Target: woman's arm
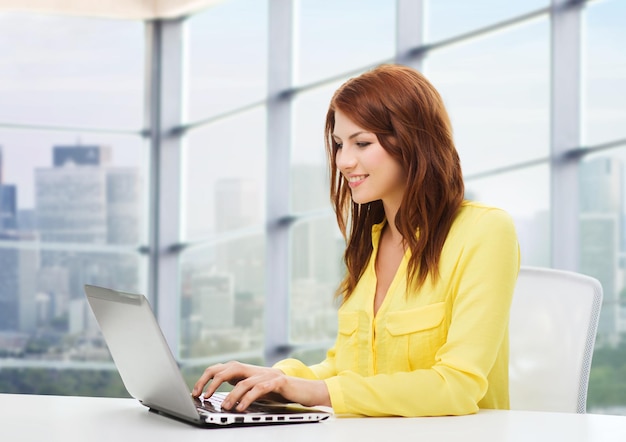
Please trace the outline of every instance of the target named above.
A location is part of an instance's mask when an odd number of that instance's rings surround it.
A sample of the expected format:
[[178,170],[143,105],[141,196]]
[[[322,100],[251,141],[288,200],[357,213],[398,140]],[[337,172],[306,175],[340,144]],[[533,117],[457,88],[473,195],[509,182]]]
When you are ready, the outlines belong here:
[[244,411],[254,401],[272,394],[278,394],[287,401],[294,402],[309,406],[321,405],[330,406],[330,399],[326,385],[323,381],[297,378],[285,375],[280,369],[255,366],[232,361],[224,364],[218,364],[208,367],[195,385],[191,395],[197,397],[202,394],[203,389],[207,386],[204,396],[209,398],[223,382],[229,382],[235,386],[222,403],[223,408],[228,409],[234,408],[238,411]]

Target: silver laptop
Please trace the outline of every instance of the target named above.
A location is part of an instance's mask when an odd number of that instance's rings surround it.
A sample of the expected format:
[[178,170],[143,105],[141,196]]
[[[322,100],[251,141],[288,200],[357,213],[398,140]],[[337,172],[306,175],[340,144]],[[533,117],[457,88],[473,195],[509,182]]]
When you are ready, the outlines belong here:
[[125,387],[129,394],[151,410],[167,416],[209,428],[229,426],[260,425],[317,422],[327,419],[332,414],[316,408],[270,401],[260,401],[252,404],[246,412],[241,413],[222,410],[219,404],[225,393],[216,393],[211,398],[203,400],[193,398],[167,343],[145,296],[140,294],[131,294],[92,285],[85,285],[85,293]]

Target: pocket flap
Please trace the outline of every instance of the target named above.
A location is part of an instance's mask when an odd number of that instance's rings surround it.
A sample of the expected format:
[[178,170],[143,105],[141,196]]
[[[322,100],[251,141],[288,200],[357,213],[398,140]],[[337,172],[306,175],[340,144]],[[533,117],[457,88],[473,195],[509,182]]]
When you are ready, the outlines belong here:
[[350,335],[354,333],[358,326],[358,312],[338,312],[338,329],[339,333],[346,335]]
[[386,329],[390,334],[395,336],[413,333],[433,328],[441,324],[445,315],[445,302],[440,302],[422,307],[405,311],[392,312],[388,314]]

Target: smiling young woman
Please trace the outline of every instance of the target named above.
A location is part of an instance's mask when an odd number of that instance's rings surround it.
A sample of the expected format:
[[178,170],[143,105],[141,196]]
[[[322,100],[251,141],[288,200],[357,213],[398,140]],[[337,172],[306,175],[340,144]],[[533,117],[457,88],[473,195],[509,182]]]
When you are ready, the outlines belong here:
[[463,177],[447,113],[438,92],[419,72],[405,66],[383,65],[346,82],[333,95],[326,118],[325,137],[331,179],[330,193],[339,226],[346,240],[345,276],[335,294],[341,299],[336,342],[321,362],[310,367],[295,359],[282,360],[270,369],[233,362],[210,366],[198,381],[192,393],[210,395],[225,381],[235,385],[226,402],[242,411],[254,400],[272,393],[306,405],[331,405],[337,414],[420,416],[469,414],[481,408],[508,408],[508,326],[510,306],[520,264],[519,247],[513,221],[503,210],[464,200]]

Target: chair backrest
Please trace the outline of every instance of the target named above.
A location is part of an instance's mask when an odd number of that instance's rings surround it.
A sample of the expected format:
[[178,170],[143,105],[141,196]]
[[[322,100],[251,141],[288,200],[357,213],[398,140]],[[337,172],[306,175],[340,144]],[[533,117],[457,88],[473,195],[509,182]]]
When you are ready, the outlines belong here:
[[585,413],[590,368],[603,294],[600,282],[594,278],[573,272],[545,268],[521,267],[512,303],[510,323],[510,360],[509,369],[511,409]]

